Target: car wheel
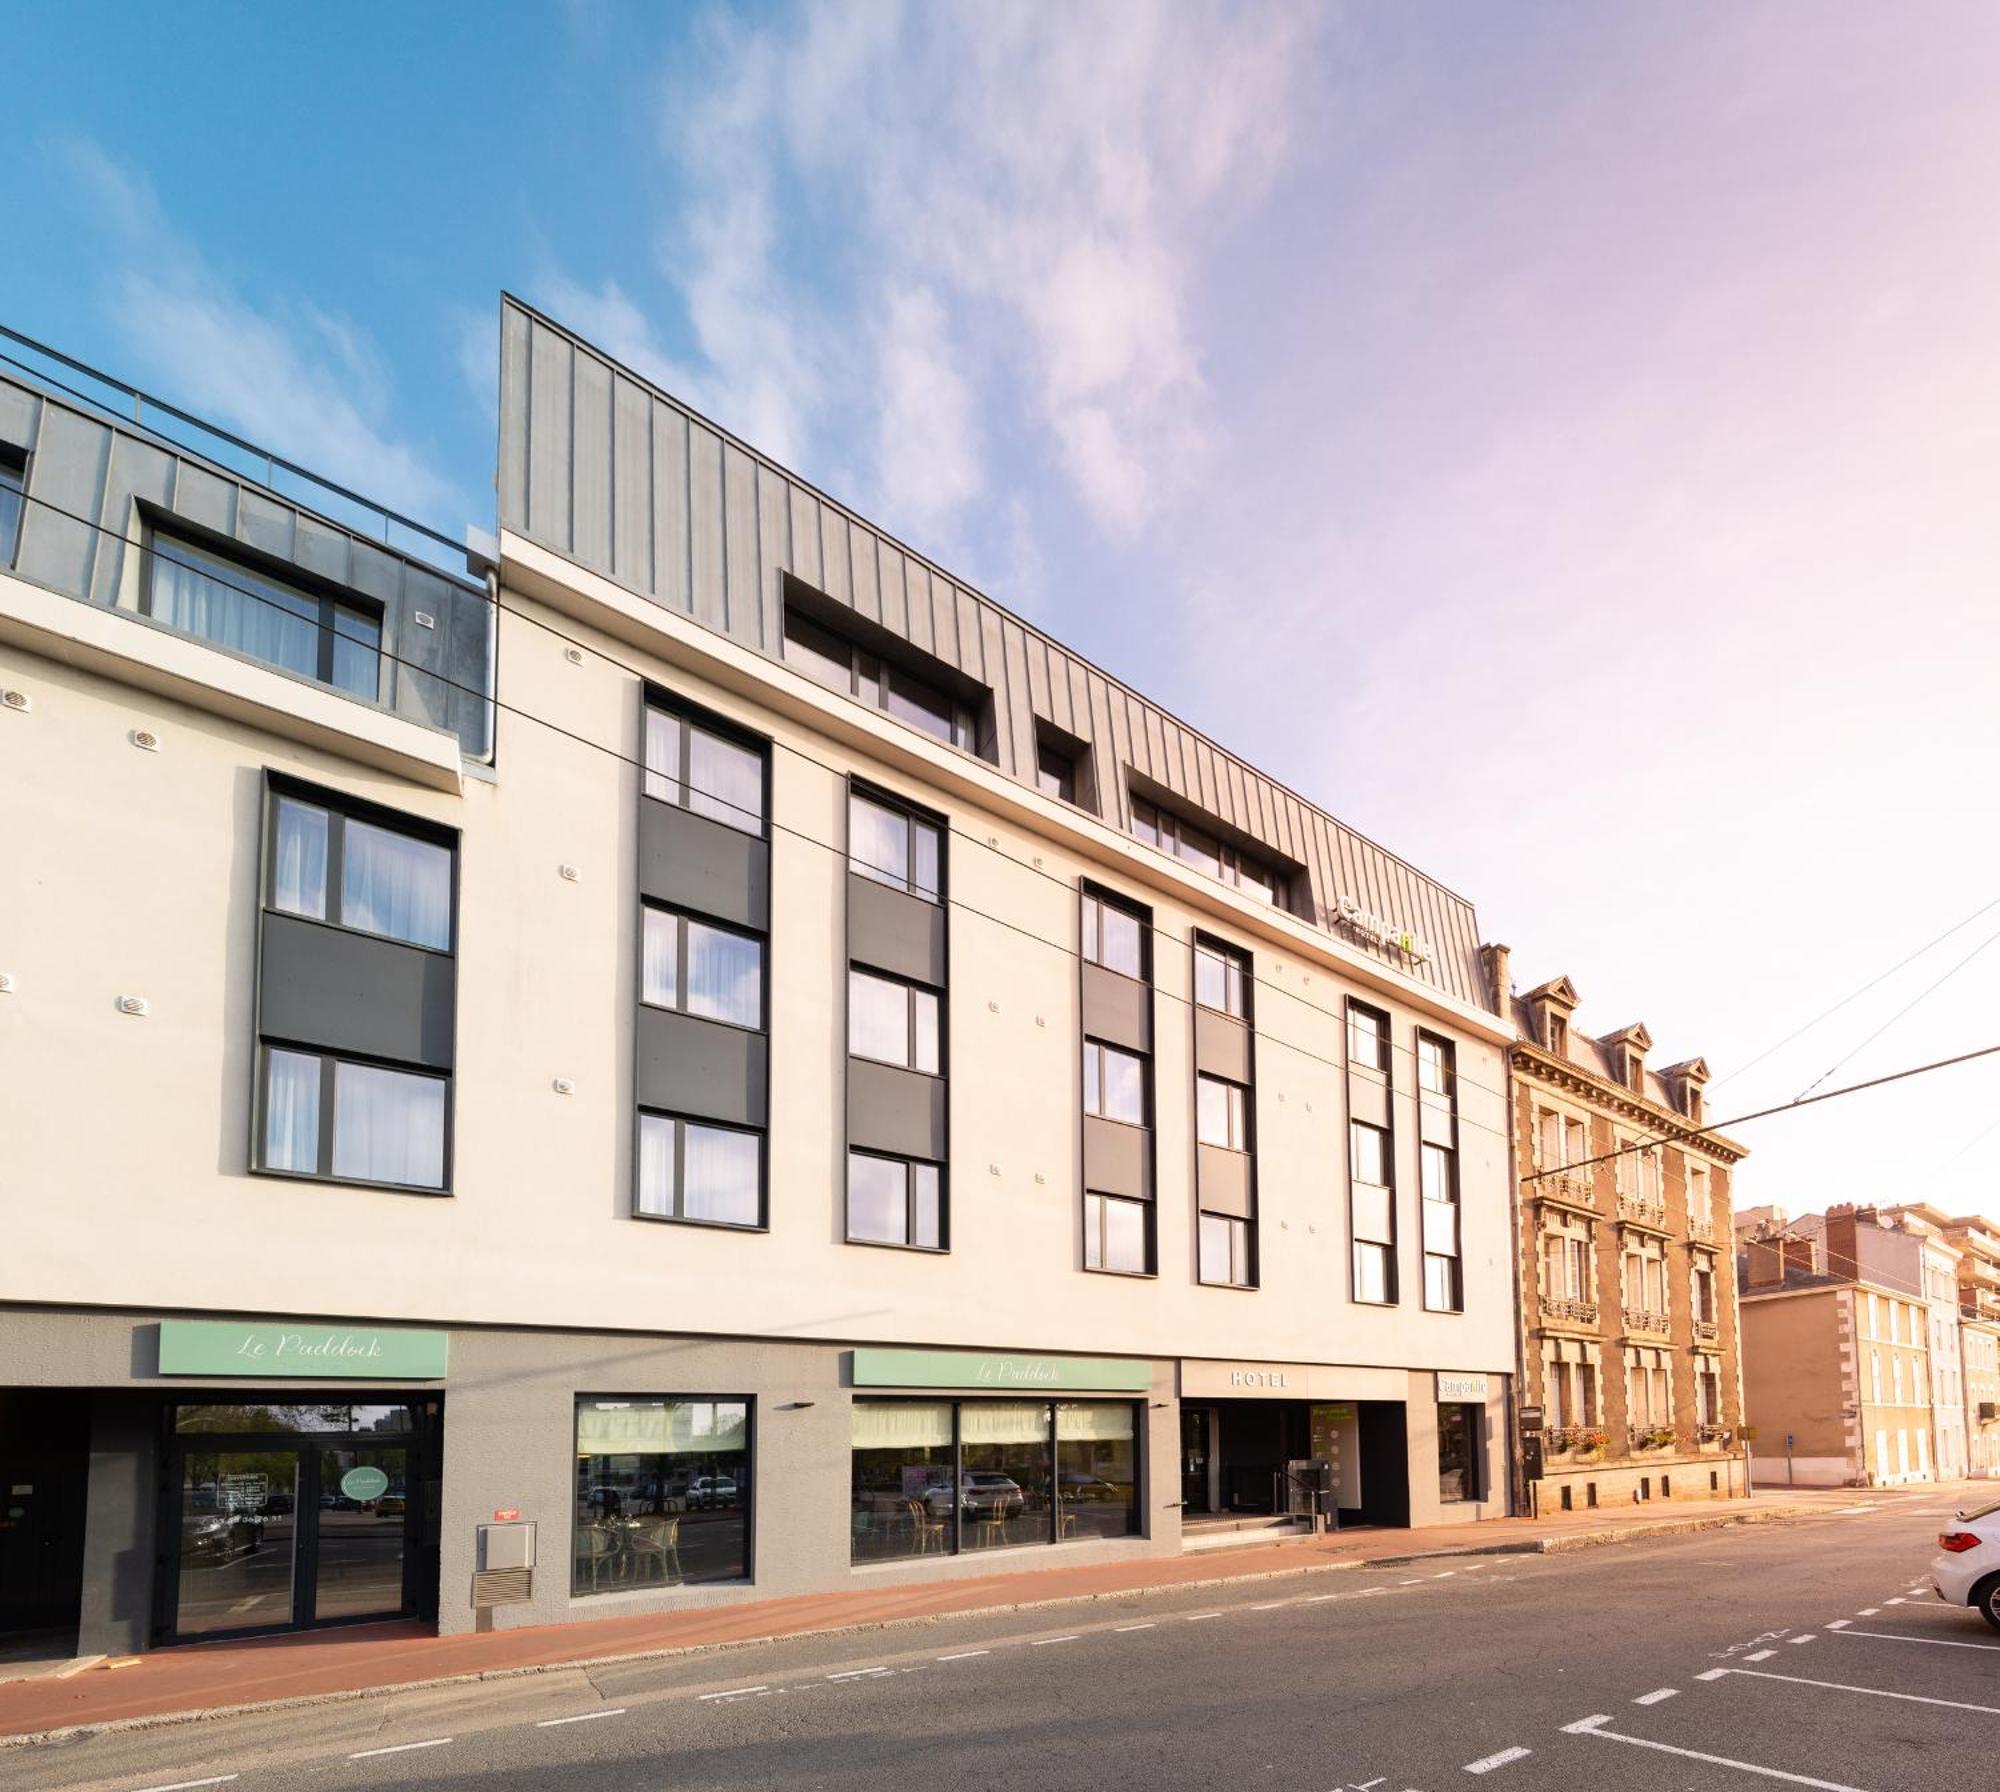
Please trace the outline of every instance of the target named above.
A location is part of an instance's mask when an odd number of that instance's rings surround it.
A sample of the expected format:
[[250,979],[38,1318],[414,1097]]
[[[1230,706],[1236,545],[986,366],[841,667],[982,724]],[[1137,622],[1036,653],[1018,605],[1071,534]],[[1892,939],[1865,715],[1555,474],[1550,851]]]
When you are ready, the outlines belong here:
[[1969,1601],[1996,1630],[2000,1630],[2000,1573],[1989,1576],[1974,1588]]

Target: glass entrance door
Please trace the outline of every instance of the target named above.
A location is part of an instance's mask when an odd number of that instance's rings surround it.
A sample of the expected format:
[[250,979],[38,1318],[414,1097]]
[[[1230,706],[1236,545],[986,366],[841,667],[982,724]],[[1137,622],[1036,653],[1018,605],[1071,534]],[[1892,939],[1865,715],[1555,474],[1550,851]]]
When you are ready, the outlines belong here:
[[183,1454],[180,1481],[176,1630],[182,1638],[293,1624],[302,1452],[282,1446],[249,1450],[188,1450]]
[[361,1444],[318,1450],[317,1542],[313,1621],[318,1623],[400,1613],[405,1605],[404,1564],[408,1506],[407,1451],[401,1446]]
[[1204,1407],[1183,1405],[1182,1412],[1181,1464],[1182,1470],[1182,1502],[1184,1514],[1206,1514],[1210,1509],[1210,1458],[1212,1443],[1211,1409]]

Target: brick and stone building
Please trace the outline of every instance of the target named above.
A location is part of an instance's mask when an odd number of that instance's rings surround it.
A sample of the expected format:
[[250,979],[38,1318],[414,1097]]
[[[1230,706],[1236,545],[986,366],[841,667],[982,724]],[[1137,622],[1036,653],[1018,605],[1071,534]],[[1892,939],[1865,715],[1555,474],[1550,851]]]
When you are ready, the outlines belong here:
[[[1748,1493],[1734,1284],[1726,1265],[1733,1172],[1745,1148],[1705,1127],[1702,1093],[1708,1070],[1699,1057],[1654,1070],[1646,1062],[1653,1040],[1642,1024],[1591,1038],[1572,1024],[1579,994],[1564,976],[1510,999],[1521,1038],[1511,1049],[1521,1281],[1521,1400],[1543,1412],[1544,1473],[1536,1495],[1544,1511],[1639,1500],[1734,1497]],[[1504,948],[1492,948],[1488,967],[1497,991],[1508,991]]]

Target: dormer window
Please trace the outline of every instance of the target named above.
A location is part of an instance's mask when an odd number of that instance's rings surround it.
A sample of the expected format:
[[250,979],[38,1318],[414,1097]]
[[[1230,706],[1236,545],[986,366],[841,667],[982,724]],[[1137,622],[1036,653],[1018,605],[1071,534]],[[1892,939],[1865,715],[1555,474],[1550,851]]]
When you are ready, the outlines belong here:
[[1551,1011],[1546,1016],[1547,1043],[1550,1050],[1559,1055],[1566,1054],[1568,1045],[1567,1022],[1565,1018]]
[[1251,899],[1276,906],[1281,905],[1282,878],[1277,871],[1218,839],[1213,833],[1145,799],[1134,798],[1132,805],[1132,831],[1137,838],[1234,887]]

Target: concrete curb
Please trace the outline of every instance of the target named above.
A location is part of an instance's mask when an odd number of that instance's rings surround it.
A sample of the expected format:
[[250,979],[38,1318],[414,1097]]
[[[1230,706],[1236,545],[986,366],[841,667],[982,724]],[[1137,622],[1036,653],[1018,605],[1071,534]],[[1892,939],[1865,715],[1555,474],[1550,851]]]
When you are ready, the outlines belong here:
[[[1610,1526],[1588,1532],[1328,1562],[1299,1561],[1268,1569],[1158,1585],[1009,1601],[948,1612],[921,1614],[739,1638],[492,1669],[283,1698],[87,1722],[42,1731],[0,1735],[0,1752],[42,1744],[71,1742],[88,1736],[181,1726],[206,1721],[386,1698],[406,1693],[502,1681],[751,1648],[789,1640],[862,1634],[932,1625],[955,1619],[1090,1604],[1105,1600],[1188,1592],[1200,1587],[1398,1566],[1438,1559],[1560,1553],[1658,1537],[1823,1515],[1819,1508],[1794,1506],[1759,1512],[1695,1515],[1643,1525]],[[1269,1550],[1300,1547],[1275,1543],[1242,1547]]]

